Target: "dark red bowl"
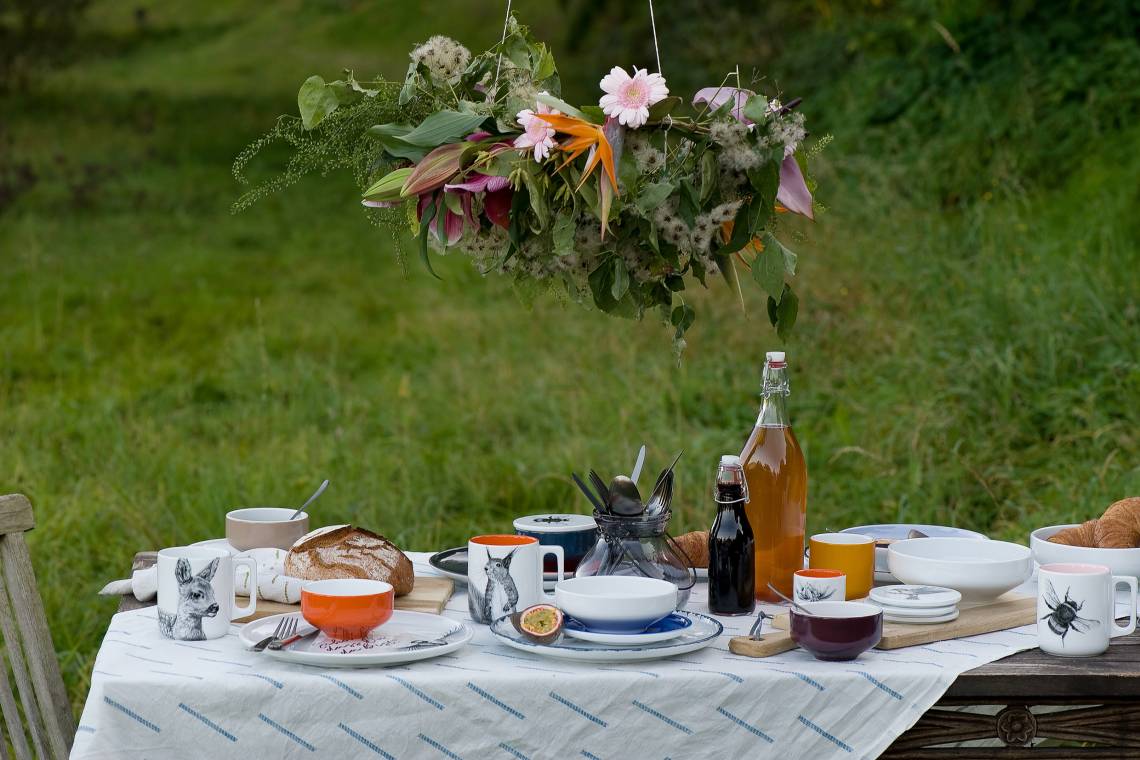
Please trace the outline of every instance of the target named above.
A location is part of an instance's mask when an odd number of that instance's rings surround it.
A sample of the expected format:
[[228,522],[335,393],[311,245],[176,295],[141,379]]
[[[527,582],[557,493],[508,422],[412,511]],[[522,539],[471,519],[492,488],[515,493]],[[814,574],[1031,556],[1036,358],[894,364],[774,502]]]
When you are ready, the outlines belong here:
[[847,661],[856,659],[859,655],[878,644],[882,634],[883,615],[880,607],[860,602],[835,601],[807,603],[803,605],[813,616],[798,613],[793,607],[790,611],[790,633],[792,640],[819,660],[828,661]]

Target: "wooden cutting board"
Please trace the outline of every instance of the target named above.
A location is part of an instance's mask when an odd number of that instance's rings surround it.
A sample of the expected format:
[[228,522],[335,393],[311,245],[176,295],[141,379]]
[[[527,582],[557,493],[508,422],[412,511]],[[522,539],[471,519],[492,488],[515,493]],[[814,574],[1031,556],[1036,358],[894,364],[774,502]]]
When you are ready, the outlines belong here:
[[[958,619],[943,624],[921,625],[884,622],[882,639],[875,648],[887,650],[965,637],[1032,624],[1036,617],[1036,598],[1031,596],[1006,594],[993,602],[975,605],[961,605]],[[787,631],[788,615],[784,613],[776,616],[772,623],[777,630],[764,635],[760,641],[753,641],[744,635],[730,639],[729,650],[735,654],[753,657],[768,657],[796,647]]]
[[[395,609],[437,614],[441,614],[454,589],[454,582],[449,578],[433,576],[416,576],[413,589],[409,594],[395,598]],[[258,599],[256,613],[234,621],[243,623],[282,613],[299,612],[300,604],[290,604]]]

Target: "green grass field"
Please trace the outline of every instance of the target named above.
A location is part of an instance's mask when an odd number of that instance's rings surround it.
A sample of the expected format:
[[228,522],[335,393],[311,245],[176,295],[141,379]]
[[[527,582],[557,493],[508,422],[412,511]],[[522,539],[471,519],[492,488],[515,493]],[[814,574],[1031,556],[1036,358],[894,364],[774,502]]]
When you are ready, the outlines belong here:
[[[37,78],[29,91],[3,95],[5,161],[32,166],[38,182],[0,209],[0,491],[28,493],[40,523],[31,540],[39,581],[73,700],[82,704],[92,661],[116,601],[94,596],[104,581],[124,575],[133,552],[218,536],[225,511],[240,505],[296,503],[327,476],[333,483],[314,511],[318,522],[355,521],[418,551],[457,544],[476,531],[508,530],[513,516],[545,510],[587,510],[568,473],[629,468],[638,444],[649,443],[651,471],[682,447],[675,531],[711,522],[710,481],[718,454],[738,451],[755,417],[763,352],[782,347],[767,324],[758,292],[749,293],[747,318],[722,284],[694,296],[700,316],[678,367],[663,325],[620,321],[548,299],[526,309],[505,282],[478,277],[463,260],[443,259],[438,283],[413,263],[403,272],[383,234],[365,223],[349,176],[316,178],[234,217],[228,208],[240,190],[229,172],[233,156],[295,103],[296,86],[311,72],[334,76],[342,65],[400,76],[410,43],[444,30],[478,50],[494,41],[500,21],[452,1],[431,6],[297,1],[266,6],[234,0],[188,11],[154,5],[145,30],[135,28],[132,3],[95,3],[72,61]],[[1140,492],[1140,251],[1140,132],[1132,122],[1050,126],[1070,145],[1085,130],[1048,181],[1024,180],[1023,168],[1053,164],[1018,152],[1048,114],[983,99],[975,87],[953,95],[977,127],[976,141],[948,126],[955,143],[922,144],[907,130],[868,132],[850,122],[875,91],[871,58],[842,75],[781,69],[781,84],[807,95],[806,113],[836,138],[818,163],[824,213],[799,246],[801,317],[789,344],[792,416],[810,467],[809,531],[896,520],[958,524],[1024,543],[1032,527],[1093,517],[1114,499]],[[516,2],[517,13],[563,52],[556,5]],[[985,161],[967,151],[989,144],[1003,180],[978,188],[962,169]],[[951,204],[929,187],[939,183],[964,188]],[[593,67],[602,73],[598,61],[562,57],[561,69]]]

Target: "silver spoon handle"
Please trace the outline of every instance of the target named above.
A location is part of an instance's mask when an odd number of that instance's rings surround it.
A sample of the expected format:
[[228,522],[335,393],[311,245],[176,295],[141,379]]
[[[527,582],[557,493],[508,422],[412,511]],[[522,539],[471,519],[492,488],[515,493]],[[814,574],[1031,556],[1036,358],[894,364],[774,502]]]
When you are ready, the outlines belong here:
[[630,478],[636,484],[640,475],[644,464],[646,453],[646,445],[643,444],[640,448]]
[[301,514],[305,511],[306,507],[322,494],[329,484],[329,480],[326,478],[318,488],[302,505],[290,518],[290,520],[296,519]]

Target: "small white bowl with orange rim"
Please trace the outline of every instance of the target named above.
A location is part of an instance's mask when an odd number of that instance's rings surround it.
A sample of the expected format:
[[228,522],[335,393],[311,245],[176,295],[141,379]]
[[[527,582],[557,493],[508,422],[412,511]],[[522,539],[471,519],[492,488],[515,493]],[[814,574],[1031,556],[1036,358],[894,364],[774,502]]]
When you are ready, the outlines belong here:
[[797,570],[793,576],[793,595],[797,602],[842,601],[846,599],[846,575],[841,571],[832,569],[816,568]]

